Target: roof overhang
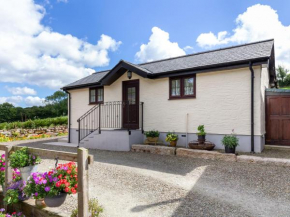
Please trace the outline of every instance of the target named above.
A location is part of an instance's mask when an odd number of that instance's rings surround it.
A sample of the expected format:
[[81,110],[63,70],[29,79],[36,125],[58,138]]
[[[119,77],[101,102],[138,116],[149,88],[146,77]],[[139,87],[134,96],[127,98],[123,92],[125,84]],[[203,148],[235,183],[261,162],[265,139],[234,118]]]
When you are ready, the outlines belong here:
[[126,72],[129,70],[137,74],[142,77],[146,78],[148,77],[148,73],[144,70],[143,71],[140,67],[133,65],[135,64],[128,63],[122,60],[103,78],[101,84],[104,85],[110,85],[119,78]]

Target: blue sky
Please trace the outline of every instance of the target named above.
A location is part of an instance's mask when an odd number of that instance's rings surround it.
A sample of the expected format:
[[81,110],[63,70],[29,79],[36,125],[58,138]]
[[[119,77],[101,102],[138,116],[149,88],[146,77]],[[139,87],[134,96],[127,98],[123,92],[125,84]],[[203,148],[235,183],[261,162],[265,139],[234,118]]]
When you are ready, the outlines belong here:
[[[290,4],[288,0],[270,1],[254,1],[206,0],[200,1],[178,0],[160,0],[116,1],[108,0],[104,1],[88,0],[12,0],[8,1],[0,0],[0,32],[4,36],[0,37],[0,74],[2,78],[0,84],[0,103],[6,101],[22,106],[40,105],[44,97],[51,94],[62,86],[90,74],[95,70],[99,71],[112,68],[121,58],[134,63],[159,59],[244,43],[271,38],[275,38],[276,56],[277,63],[290,68]],[[16,4],[22,11],[17,11]]]

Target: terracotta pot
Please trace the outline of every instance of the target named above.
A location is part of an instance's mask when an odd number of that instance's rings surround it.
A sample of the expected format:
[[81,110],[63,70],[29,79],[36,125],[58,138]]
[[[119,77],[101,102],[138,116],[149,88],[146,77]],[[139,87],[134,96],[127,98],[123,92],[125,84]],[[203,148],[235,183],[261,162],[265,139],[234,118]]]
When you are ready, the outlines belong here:
[[42,208],[46,207],[46,205],[44,199],[43,198],[41,199],[35,199],[35,204],[37,207],[41,207]]
[[155,142],[153,143],[158,142],[159,137],[147,137],[148,142]]
[[170,146],[174,146],[175,147],[177,143],[177,141],[170,141]]
[[31,173],[37,172],[38,165],[32,165],[34,166],[30,166],[19,168],[21,174],[22,180],[27,181],[27,180]]
[[67,194],[68,193],[59,193],[61,194],[51,197],[45,197],[44,200],[45,204],[49,207],[57,207],[61,206],[64,202],[66,198]]

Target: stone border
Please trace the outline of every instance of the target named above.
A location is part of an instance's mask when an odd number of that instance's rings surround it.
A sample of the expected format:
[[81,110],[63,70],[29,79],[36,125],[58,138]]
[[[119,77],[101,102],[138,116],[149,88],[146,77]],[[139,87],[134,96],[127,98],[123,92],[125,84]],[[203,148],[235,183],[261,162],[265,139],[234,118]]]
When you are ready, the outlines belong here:
[[156,146],[140,144],[132,145],[131,151],[164,155],[174,155],[182,157],[187,157],[203,159],[220,160],[230,162],[234,162],[251,163],[267,165],[280,166],[285,166],[290,167],[290,159],[276,158],[270,158],[254,156],[244,155],[227,154],[214,151],[210,151],[191,149],[183,148],[179,148],[164,146]]
[[175,155],[175,147],[161,146],[144,145],[142,144],[134,144],[133,146],[132,144],[131,151],[134,152],[140,152],[156,154],[165,155]]

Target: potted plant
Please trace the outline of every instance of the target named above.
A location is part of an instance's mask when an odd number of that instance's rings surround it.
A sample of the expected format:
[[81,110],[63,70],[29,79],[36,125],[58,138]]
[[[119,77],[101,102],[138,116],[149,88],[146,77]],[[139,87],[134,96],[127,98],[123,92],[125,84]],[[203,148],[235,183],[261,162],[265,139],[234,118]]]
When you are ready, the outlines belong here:
[[178,139],[178,135],[174,133],[169,133],[171,132],[167,133],[165,141],[170,143],[170,146],[176,146]]
[[23,191],[25,184],[22,180],[17,180],[19,181],[13,181],[8,185],[6,194],[4,198],[4,202],[9,205],[10,204],[18,203],[19,201],[23,201],[29,198],[23,193]]
[[235,150],[236,148],[239,144],[239,140],[234,133],[234,129],[233,132],[231,135],[225,135],[222,140],[222,143],[225,147],[225,153],[231,153],[235,154]]
[[205,142],[206,131],[205,133],[204,125],[199,125],[197,129],[198,129],[198,134],[197,132],[198,137],[198,141],[201,145],[202,144]]
[[25,194],[36,199],[36,203],[41,203],[40,200],[45,204],[50,207],[57,207],[63,204],[66,198],[67,194],[75,194],[77,191],[77,168],[74,162],[72,162],[65,164],[59,164],[57,168],[44,173],[32,173],[31,177],[28,180],[26,185],[24,189]]
[[145,132],[145,135],[149,143],[150,142],[154,142],[154,143],[158,142],[158,140],[160,133],[158,131],[152,130],[150,131]]
[[36,171],[37,169],[37,164],[39,164],[41,160],[39,156],[29,154],[27,146],[22,148],[14,152],[9,156],[10,166],[13,168],[17,168],[20,170],[22,179],[25,181],[27,180],[31,173]]
[[15,212],[17,211],[10,213],[12,214],[7,213],[3,213],[6,211],[4,210],[6,209],[2,208],[0,210],[0,217],[25,217],[25,215],[21,212]]

